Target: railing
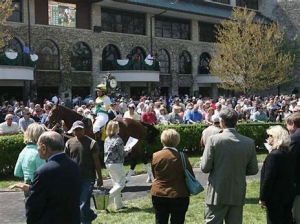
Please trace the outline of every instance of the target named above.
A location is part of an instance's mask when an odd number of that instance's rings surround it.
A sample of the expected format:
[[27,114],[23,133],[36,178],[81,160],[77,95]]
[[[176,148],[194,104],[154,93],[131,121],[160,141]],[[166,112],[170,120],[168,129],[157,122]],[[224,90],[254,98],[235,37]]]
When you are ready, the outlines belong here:
[[100,61],[102,71],[106,71],[125,70],[139,70],[156,71],[160,71],[159,62],[156,60],[136,60],[127,59],[123,60],[110,60]]
[[35,54],[28,54],[16,52],[3,52],[5,53],[0,53],[0,65],[18,66],[35,67],[36,64],[38,60],[38,56]]

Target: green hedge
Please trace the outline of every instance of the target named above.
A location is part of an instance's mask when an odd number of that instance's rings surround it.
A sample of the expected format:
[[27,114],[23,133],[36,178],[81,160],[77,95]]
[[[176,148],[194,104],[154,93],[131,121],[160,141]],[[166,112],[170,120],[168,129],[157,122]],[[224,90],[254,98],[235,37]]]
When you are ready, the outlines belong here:
[[[0,136],[0,175],[12,175],[14,168],[16,162],[19,154],[25,146],[23,142],[23,134],[7,136]],[[185,150],[191,153],[201,153],[200,143],[200,139],[202,132],[207,126],[203,125],[195,124],[197,125],[180,125],[156,126],[161,132],[166,129],[172,128],[176,130],[180,133],[181,140],[177,148],[180,150],[185,151]],[[269,126],[274,125],[282,125],[282,123],[244,123],[242,124],[238,124],[237,129],[238,132],[244,135],[254,139],[258,150],[262,149],[263,152],[265,152],[263,144],[266,138],[266,130]],[[159,137],[150,145],[145,142],[142,143],[143,148],[144,148],[150,156],[152,153],[161,149],[162,145],[160,141],[160,137]]]
[[15,165],[19,154],[25,146],[23,142],[23,134],[17,134],[19,135],[4,136],[0,136],[0,174],[1,176],[6,175],[12,175],[14,170]]
[[[197,124],[193,125],[190,124],[188,125],[183,124],[181,125],[156,126],[161,132],[166,129],[172,128],[179,132],[181,137],[181,140],[177,148],[183,151],[187,151],[191,153],[201,153],[202,150],[200,145],[200,141],[201,135],[203,130],[209,126]],[[255,140],[255,144],[258,151],[265,152],[264,143],[266,140],[266,135],[267,137],[266,130],[272,125],[283,125],[283,123],[239,123],[236,128],[238,132]],[[146,151],[150,154],[162,148],[162,145],[158,137],[154,143],[150,145],[146,144],[148,143],[143,142],[144,148],[148,150]]]

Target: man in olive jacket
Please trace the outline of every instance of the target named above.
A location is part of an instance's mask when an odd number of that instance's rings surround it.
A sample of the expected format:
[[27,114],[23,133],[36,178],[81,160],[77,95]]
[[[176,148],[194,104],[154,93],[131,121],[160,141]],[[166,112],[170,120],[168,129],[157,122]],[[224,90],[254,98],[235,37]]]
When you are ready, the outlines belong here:
[[222,133],[210,136],[207,140],[201,163],[201,170],[205,173],[209,173],[207,190],[206,195],[205,223],[223,223],[223,219],[228,224],[241,224],[243,217],[243,208],[246,191],[246,175],[253,175],[257,174],[259,170],[258,167],[254,140],[237,133],[235,127],[238,120],[238,114],[232,109],[224,109],[219,113],[220,121],[220,125],[223,130]]

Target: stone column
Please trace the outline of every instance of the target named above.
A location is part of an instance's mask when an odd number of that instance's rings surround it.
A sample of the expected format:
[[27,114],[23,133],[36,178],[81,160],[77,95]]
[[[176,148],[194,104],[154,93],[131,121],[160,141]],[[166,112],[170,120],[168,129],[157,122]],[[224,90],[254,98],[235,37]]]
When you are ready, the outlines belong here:
[[96,26],[100,26],[101,28],[101,6],[96,4],[92,4],[91,9],[91,29],[95,28],[93,27]]
[[191,23],[191,40],[195,42],[200,42],[198,41],[199,39],[199,34],[198,25],[198,21],[196,20],[192,20]]

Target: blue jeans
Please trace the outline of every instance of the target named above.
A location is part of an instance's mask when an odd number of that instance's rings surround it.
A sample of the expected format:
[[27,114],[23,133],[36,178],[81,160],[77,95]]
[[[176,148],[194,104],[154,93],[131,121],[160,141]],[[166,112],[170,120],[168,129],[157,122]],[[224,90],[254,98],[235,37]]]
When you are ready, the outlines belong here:
[[93,187],[95,183],[95,181],[93,180],[83,180],[85,181],[81,181],[81,189],[80,204],[81,220],[81,224],[91,224],[92,220],[94,220],[95,219],[97,215],[94,212],[90,207],[91,194],[92,194]]

